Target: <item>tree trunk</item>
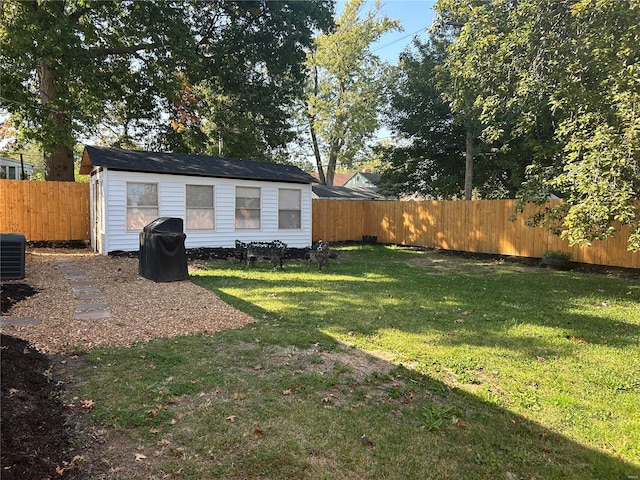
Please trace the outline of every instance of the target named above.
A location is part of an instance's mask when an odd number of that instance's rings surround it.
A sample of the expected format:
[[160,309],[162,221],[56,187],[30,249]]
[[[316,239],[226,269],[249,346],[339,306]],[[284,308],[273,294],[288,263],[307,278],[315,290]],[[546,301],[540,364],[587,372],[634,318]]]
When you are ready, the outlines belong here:
[[313,149],[319,176],[319,180],[322,185],[327,185],[326,179],[324,173],[321,156],[319,149],[317,138],[313,122],[313,117],[309,116],[309,127],[310,133],[312,140]]
[[338,154],[340,150],[340,143],[337,139],[332,140],[330,148],[326,175],[327,185],[333,186]]
[[471,127],[467,126],[466,141],[465,164],[465,200],[472,200],[473,180],[473,133]]
[[57,83],[55,76],[50,68],[47,60],[39,59],[37,69],[41,95],[41,101],[44,111],[49,110],[48,115],[55,126],[57,140],[48,145],[43,145],[45,152],[44,160],[45,172],[45,180],[50,181],[75,181],[74,175],[73,152],[72,147],[63,141],[67,137],[70,130],[71,124],[69,117],[62,112],[56,111],[48,108],[51,101],[56,95]]
[[68,181],[72,182],[75,180],[74,175],[74,169],[73,150],[66,145],[58,145],[56,149],[50,154],[44,156],[45,180],[50,181]]

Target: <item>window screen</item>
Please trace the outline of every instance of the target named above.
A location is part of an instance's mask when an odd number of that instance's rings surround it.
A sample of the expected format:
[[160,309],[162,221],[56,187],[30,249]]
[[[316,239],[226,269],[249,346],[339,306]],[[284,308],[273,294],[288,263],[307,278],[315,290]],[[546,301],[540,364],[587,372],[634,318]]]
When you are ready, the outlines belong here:
[[197,230],[213,230],[215,226],[214,193],[214,187],[206,185],[186,185],[186,229]]
[[278,219],[279,225],[279,229],[301,229],[301,191],[297,189],[279,189],[279,215]]
[[149,223],[159,217],[157,184],[143,183],[127,183],[127,203],[126,224],[127,230],[141,230]]
[[261,212],[260,207],[260,188],[252,187],[236,187],[235,229],[259,229]]

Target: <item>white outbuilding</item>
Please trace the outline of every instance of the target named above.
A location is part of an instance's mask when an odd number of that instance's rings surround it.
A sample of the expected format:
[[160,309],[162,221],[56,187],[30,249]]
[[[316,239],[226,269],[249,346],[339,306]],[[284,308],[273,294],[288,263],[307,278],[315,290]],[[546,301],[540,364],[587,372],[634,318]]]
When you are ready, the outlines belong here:
[[83,154],[80,173],[90,175],[91,195],[91,244],[96,251],[105,255],[117,251],[138,251],[140,246],[139,235],[144,226],[159,217],[178,217],[183,219],[186,248],[234,248],[236,240],[268,242],[280,240],[292,248],[303,248],[312,244],[312,184],[318,180],[295,166],[267,162],[175,153],[161,153],[86,146]]

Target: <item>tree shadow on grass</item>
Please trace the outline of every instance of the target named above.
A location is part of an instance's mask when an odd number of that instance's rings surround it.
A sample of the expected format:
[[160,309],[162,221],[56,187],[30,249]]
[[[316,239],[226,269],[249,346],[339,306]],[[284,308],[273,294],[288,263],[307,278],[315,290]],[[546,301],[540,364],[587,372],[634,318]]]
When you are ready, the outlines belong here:
[[[401,474],[406,478],[503,478],[630,479],[640,477],[640,466],[628,463],[615,456],[581,444],[553,430],[495,404],[415,370],[389,363],[388,370],[394,370],[391,382],[397,397],[377,402],[373,401],[353,402],[359,405],[347,421],[342,415],[334,420],[325,418],[332,429],[344,430],[344,434],[366,431],[367,419],[382,415],[389,418],[390,426],[378,434],[370,434],[376,454],[369,459],[370,465],[368,473],[372,478]],[[270,312],[214,288],[222,299],[263,321],[252,327],[252,335],[259,339],[261,345],[295,345],[300,349],[315,348],[343,351],[348,356],[350,349],[339,343],[323,329],[311,329],[282,313]],[[499,340],[499,330],[492,336],[485,331],[481,334],[474,334],[469,326],[451,341],[473,345],[490,345]],[[350,326],[347,318],[331,323],[347,331]],[[310,413],[309,428],[314,430],[317,419]],[[425,455],[433,461],[431,471],[423,459]],[[404,453],[400,459],[389,455],[399,450]],[[230,334],[242,337],[247,334],[244,329]],[[366,387],[356,381],[350,391]],[[528,343],[524,338],[521,345],[511,346],[516,350]],[[365,354],[373,362],[380,362],[378,358]],[[395,447],[387,450],[384,446],[394,443]],[[536,348],[551,348],[540,343]]]

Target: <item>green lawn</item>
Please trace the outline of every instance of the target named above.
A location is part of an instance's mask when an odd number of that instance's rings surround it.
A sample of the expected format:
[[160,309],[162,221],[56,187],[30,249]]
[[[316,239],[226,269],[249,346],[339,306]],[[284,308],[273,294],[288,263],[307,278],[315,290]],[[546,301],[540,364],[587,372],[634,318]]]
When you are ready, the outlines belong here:
[[249,269],[235,262],[212,262],[207,270],[193,271],[191,279],[259,320],[255,325],[218,334],[156,341],[131,348],[93,351],[87,356],[92,365],[81,378],[82,395],[95,401],[92,417],[113,438],[124,438],[154,462],[140,463],[120,478],[165,478],[460,479],[640,479],[640,280],[553,271],[506,262],[470,260],[438,253],[377,246],[342,247],[329,272],[309,271],[304,263],[289,262],[283,271],[272,271],[268,262]]

